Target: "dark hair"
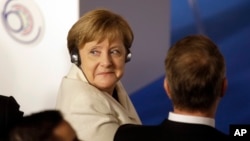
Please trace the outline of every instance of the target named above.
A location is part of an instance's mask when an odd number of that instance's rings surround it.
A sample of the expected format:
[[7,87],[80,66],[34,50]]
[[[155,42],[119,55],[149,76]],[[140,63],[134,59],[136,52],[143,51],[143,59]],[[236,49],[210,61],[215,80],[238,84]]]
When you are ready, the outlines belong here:
[[53,130],[64,120],[63,117],[59,111],[55,110],[45,110],[47,111],[43,111],[26,116],[10,131],[9,137],[9,141],[54,141],[57,139],[56,138],[53,134]]
[[191,110],[199,110],[201,111],[206,109],[211,108],[216,99],[222,92],[222,84],[224,80],[225,76],[225,61],[216,44],[212,42],[209,38],[203,35],[191,35],[182,39],[172,46],[169,50],[165,61],[166,77],[170,87],[171,96],[174,106],[181,109]]

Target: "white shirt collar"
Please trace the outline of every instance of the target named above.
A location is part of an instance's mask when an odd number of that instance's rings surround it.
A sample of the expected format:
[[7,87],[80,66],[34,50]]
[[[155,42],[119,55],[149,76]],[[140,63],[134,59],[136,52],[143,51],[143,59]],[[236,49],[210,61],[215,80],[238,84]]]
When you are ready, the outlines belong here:
[[187,123],[200,124],[209,125],[207,126],[215,127],[215,120],[213,118],[201,117],[196,116],[184,115],[178,114],[171,112],[169,112],[169,114],[168,119],[172,121],[181,122]]

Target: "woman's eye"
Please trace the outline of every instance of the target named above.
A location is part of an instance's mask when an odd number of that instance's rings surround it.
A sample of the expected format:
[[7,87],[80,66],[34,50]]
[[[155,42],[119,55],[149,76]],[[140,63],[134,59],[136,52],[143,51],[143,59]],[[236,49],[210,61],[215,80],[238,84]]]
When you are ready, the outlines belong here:
[[119,50],[113,50],[112,49],[111,54],[116,54],[117,55],[121,54]]
[[99,51],[95,50],[91,50],[90,53],[94,55],[99,55],[101,53]]

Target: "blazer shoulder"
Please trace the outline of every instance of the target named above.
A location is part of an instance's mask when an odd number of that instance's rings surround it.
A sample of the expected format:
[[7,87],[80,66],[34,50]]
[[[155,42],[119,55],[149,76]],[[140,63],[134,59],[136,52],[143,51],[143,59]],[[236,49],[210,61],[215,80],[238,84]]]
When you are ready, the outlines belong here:
[[111,101],[108,95],[91,85],[86,82],[69,79],[63,79],[62,83],[59,89],[56,105],[56,108],[60,109],[64,109],[64,111],[73,111],[71,110],[77,111],[81,111],[90,109],[99,111],[100,112],[107,112],[108,109],[111,109]]

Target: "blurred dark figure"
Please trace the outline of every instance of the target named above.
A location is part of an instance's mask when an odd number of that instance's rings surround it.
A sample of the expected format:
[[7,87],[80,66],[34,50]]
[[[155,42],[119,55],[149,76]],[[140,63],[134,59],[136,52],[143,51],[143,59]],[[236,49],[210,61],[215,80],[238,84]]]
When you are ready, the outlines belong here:
[[10,128],[18,122],[23,116],[23,112],[19,110],[19,105],[15,99],[14,97],[10,96],[6,96],[0,95],[0,141],[2,141],[6,140],[7,135]]
[[75,130],[72,127],[67,121],[65,121],[62,115],[59,111],[55,110],[47,110],[35,113],[34,113],[30,115],[24,116],[21,121],[17,124],[10,130],[9,137],[9,141],[79,141],[76,134]]

